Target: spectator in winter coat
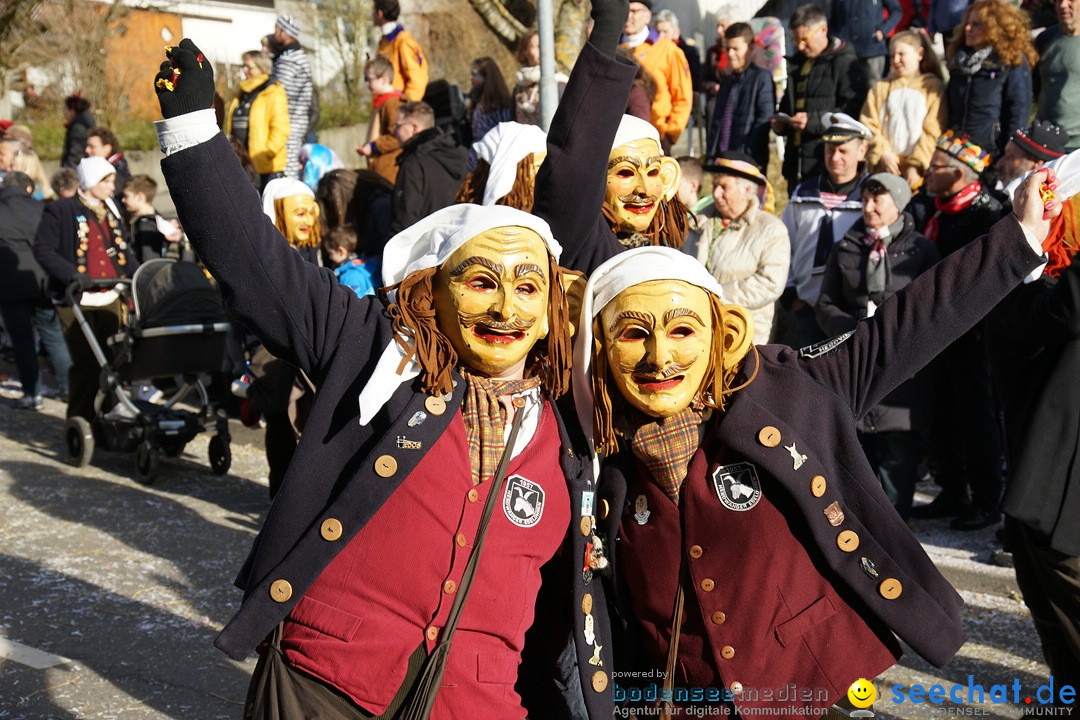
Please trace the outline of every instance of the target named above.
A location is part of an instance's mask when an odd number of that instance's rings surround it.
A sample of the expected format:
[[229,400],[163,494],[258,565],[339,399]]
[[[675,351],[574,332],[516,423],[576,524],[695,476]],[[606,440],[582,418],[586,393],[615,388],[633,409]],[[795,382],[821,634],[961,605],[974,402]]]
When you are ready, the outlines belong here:
[[79,95],[73,95],[65,98],[63,110],[66,129],[63,147],[61,155],[61,166],[67,168],[76,168],[80,160],[86,155],[85,150],[87,138],[87,132],[97,124],[90,112],[91,103]]
[[770,73],[750,62],[754,40],[753,32],[749,23],[735,23],[725,31],[725,49],[730,72],[720,81],[714,111],[708,133],[706,157],[711,158],[722,152],[733,151],[748,154],[759,167],[767,167],[769,156],[768,144],[769,122],[775,112],[775,92]]
[[853,47],[859,59],[866,64],[870,81],[876,81],[882,77],[887,66],[887,59],[889,54],[888,37],[896,28],[902,16],[899,0],[832,0],[829,24],[836,36],[850,43]]
[[101,157],[107,159],[115,170],[117,187],[113,199],[117,207],[121,206],[123,184],[132,176],[122,148],[116,135],[111,129],[103,127],[97,127],[88,130],[85,151],[87,157]]
[[270,74],[274,66],[269,57],[260,51],[253,50],[242,54],[244,79],[240,83],[239,94],[230,104],[226,112],[223,130],[225,134],[234,136],[243,143],[260,178],[260,192],[271,179],[283,176],[287,163],[287,145],[291,130],[287,95],[281,84],[271,79]]
[[372,14],[375,25],[380,28],[381,35],[376,52],[390,61],[394,71],[393,80],[393,87],[401,92],[408,101],[417,102],[423,99],[429,79],[429,66],[422,49],[416,39],[397,22],[400,11],[398,0],[374,0]]
[[1069,137],[1067,149],[1071,151],[1080,148],[1080,17],[1078,13],[1080,6],[1073,0],[1061,0],[1055,3],[1058,23],[1039,35],[1034,42],[1040,58],[1037,66],[1039,83],[1037,117],[1053,122],[1062,127]]
[[437,210],[452,204],[456,193],[464,178],[467,155],[466,149],[456,145],[452,139],[435,126],[434,111],[425,103],[408,103],[400,105],[395,125],[395,133],[402,146],[402,152],[398,159],[399,168],[392,201],[393,217],[391,232],[396,233]]

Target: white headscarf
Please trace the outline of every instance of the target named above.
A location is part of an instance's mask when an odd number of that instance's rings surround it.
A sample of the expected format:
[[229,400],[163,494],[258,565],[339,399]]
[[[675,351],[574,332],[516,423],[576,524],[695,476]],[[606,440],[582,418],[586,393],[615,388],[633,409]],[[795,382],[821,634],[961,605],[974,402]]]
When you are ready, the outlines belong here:
[[660,148],[660,154],[663,154],[659,132],[652,124],[638,117],[630,115],[623,116],[611,147],[612,150],[626,143],[643,139],[653,139]]
[[[384,286],[396,284],[413,272],[442,265],[453,253],[473,237],[498,227],[524,227],[537,233],[544,241],[552,257],[558,262],[562,248],[553,237],[549,226],[545,221],[529,213],[505,206],[484,206],[459,203],[435,212],[400,232],[388,241],[383,251],[382,268]],[[396,371],[405,355],[396,341],[392,340],[384,349],[375,369],[359,396],[360,424],[367,425],[401,384],[414,378],[420,373],[416,361],[410,361],[401,373]]]
[[[607,304],[623,291],[636,285],[655,280],[670,280],[687,282],[715,295],[722,303],[727,304],[721,286],[698,260],[674,248],[648,246],[634,249],[617,254],[599,266],[590,277],[585,290],[575,339],[572,372],[572,385],[577,415],[591,450],[594,446],[593,435],[593,398],[590,374],[594,343],[593,322]],[[598,459],[594,457],[594,471],[599,472]]]
[[511,122],[504,122],[498,124],[472,145],[472,150],[475,155],[489,164],[490,168],[482,201],[482,205],[493,205],[511,191],[516,177],[518,163],[529,154],[547,152],[547,134],[537,126]]
[[305,195],[314,199],[314,192],[302,182],[294,178],[281,177],[268,182],[263,192],[262,199],[264,212],[273,222],[277,222],[274,204],[276,200],[297,195]]
[[96,186],[109,175],[116,175],[116,168],[104,157],[91,156],[82,158],[77,167],[77,172],[80,188],[84,190],[88,190]]

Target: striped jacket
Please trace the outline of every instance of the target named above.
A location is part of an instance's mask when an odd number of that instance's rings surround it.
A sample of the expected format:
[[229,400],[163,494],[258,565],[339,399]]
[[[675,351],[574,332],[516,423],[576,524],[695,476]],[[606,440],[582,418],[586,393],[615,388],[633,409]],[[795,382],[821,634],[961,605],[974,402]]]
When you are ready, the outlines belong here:
[[306,55],[297,42],[283,48],[275,59],[271,78],[279,82],[284,89],[287,97],[290,126],[290,132],[286,147],[287,157],[285,171],[286,175],[294,178],[299,176],[299,153],[308,130],[310,106],[313,100],[313,85],[311,69]]

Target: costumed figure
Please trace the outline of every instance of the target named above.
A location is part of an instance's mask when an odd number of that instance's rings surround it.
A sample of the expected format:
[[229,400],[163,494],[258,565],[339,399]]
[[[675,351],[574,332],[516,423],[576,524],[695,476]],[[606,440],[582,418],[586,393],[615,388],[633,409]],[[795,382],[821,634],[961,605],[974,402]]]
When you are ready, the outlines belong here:
[[547,154],[546,135],[539,127],[512,122],[504,122],[498,124],[472,145],[471,153],[476,159],[476,165],[467,175],[455,199],[459,203],[491,204],[505,205],[530,212],[533,206],[535,178],[537,172]]
[[[236,583],[245,590],[242,604],[215,644],[237,659],[262,646],[247,705],[247,717],[418,717],[445,718],[512,718],[537,717],[612,717],[609,684],[612,661],[604,587],[593,575],[604,563],[594,530],[595,487],[587,452],[575,423],[564,423],[553,401],[569,386],[571,324],[564,286],[574,281],[557,266],[560,248],[544,221],[512,208],[459,205],[440,210],[390,240],[383,255],[384,281],[394,284],[385,298],[359,297],[328,272],[301,261],[261,211],[209,109],[214,86],[212,69],[189,39],[172,49],[156,80],[163,118],[158,128],[165,176],[192,244],[220,284],[228,309],[274,353],[302,370],[319,387],[294,459]],[[592,618],[590,638],[572,630],[584,615]],[[567,688],[571,709],[557,710],[557,687]],[[539,642],[524,643],[530,625]]]
[[[690,702],[684,688],[711,688],[738,713],[802,714],[830,707],[859,677],[875,678],[901,655],[894,633],[935,666],[943,666],[964,642],[959,598],[889,503],[858,442],[855,421],[975,322],[1043,262],[1040,241],[1060,207],[1052,201],[1046,214],[1037,181],[1024,186],[1016,212],[993,227],[988,238],[971,243],[891,297],[851,332],[798,352],[779,345],[753,346],[750,312],[727,303],[717,282],[695,259],[667,248],[640,248],[613,257],[594,271],[586,289],[575,347],[573,388],[579,416],[602,460],[600,506],[621,509],[607,518],[609,536],[620,533],[615,565],[620,582],[620,613],[631,625],[618,657],[620,673],[666,667],[665,686],[684,689],[675,699]],[[823,689],[795,697],[765,690],[793,687]]]

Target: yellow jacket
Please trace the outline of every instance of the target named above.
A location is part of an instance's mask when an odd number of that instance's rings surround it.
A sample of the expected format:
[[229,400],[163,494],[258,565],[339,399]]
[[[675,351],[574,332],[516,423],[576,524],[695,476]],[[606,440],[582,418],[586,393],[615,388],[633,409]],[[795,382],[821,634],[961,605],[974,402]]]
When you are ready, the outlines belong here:
[[[247,147],[256,171],[260,174],[284,171],[286,166],[286,144],[290,131],[290,124],[285,89],[275,81],[269,85],[256,96],[250,108]],[[240,84],[241,93],[250,92],[267,81],[270,76],[263,74],[255,77],[244,79]],[[225,116],[224,134],[231,134],[233,115],[239,105],[239,96],[231,101]]]
[[684,53],[674,42],[658,36],[655,30],[650,28],[649,37],[642,43],[633,49],[634,58],[654,77],[656,91],[651,108],[650,121],[658,130],[662,137],[666,137],[674,144],[688,123],[692,107],[692,87],[689,69]]
[[418,42],[399,24],[391,33],[380,38],[377,53],[387,58],[394,69],[393,88],[402,92],[408,101],[416,102],[422,100],[428,83],[429,75],[428,63]]

